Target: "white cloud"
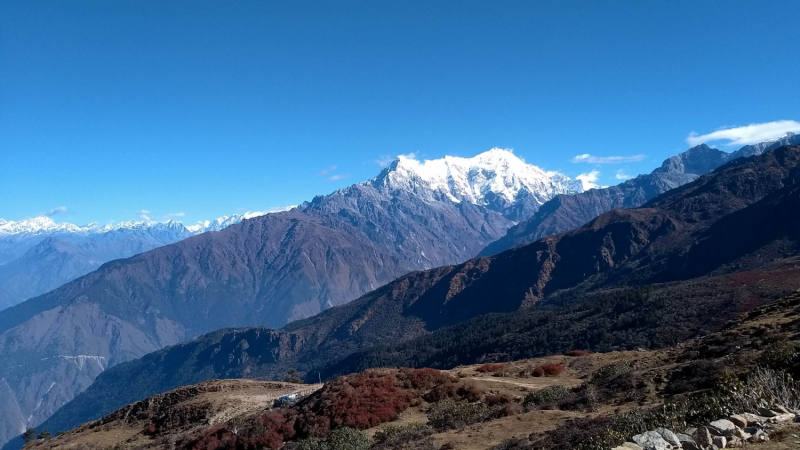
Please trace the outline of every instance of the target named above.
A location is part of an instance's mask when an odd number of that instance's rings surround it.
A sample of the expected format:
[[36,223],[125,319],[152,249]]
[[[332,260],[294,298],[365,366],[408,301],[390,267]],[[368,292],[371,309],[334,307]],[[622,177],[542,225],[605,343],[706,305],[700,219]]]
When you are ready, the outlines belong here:
[[143,210],[138,211],[137,214],[140,219],[147,221],[151,221],[151,211],[142,209]]
[[373,161],[380,166],[382,168],[388,167],[388,166],[396,159],[388,155],[382,155],[377,159]]
[[620,169],[616,172],[615,177],[618,180],[627,180],[633,177],[625,173],[623,169]]
[[726,146],[742,146],[761,142],[782,137],[788,133],[796,133],[800,132],[800,123],[792,120],[783,120],[757,124],[752,124],[745,126],[720,129],[711,133],[699,135],[695,132],[691,132],[686,140],[690,146],[694,146],[704,143],[716,141],[727,141]]
[[320,175],[324,175],[334,171],[337,167],[337,165],[333,165],[320,171],[318,174]]
[[331,182],[340,180],[344,179],[348,177],[348,175],[338,174],[327,178],[327,181]]
[[44,213],[45,216],[51,217],[57,215],[66,214],[68,211],[67,207],[63,206],[59,206]]
[[646,156],[642,154],[627,156],[611,156],[601,157],[588,154],[576,155],[571,160],[572,163],[606,164],[614,164],[634,162],[642,161]]
[[185,212],[179,212],[175,213],[170,213],[165,215],[164,217],[169,219],[170,218],[179,217],[183,217],[186,215]]
[[599,178],[600,172],[597,170],[593,170],[587,173],[581,173],[580,175],[576,176],[576,180],[578,180],[582,182],[584,190],[600,187],[596,183]]

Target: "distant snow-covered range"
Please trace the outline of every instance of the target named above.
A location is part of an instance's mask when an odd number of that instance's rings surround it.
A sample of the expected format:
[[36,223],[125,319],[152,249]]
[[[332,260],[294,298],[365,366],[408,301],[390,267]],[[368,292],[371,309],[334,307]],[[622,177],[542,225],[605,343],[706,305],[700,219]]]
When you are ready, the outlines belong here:
[[0,310],[44,293],[94,270],[104,263],[113,260],[128,257],[199,234],[210,231],[218,231],[247,219],[292,208],[288,207],[266,212],[251,212],[222,217],[187,226],[177,221],[162,222],[134,221],[103,225],[95,223],[81,226],[66,222],[58,223],[46,215],[18,221],[0,220]]
[[470,158],[447,156],[440,159],[419,161],[414,155],[400,156],[378,175],[375,179],[364,182],[380,190],[403,190],[423,198],[446,199],[456,203],[465,202],[486,207],[501,213],[511,220],[518,220],[535,212],[538,206],[559,194],[573,194],[601,187],[584,180],[574,180],[558,172],[547,171],[525,162],[508,149],[494,148]]

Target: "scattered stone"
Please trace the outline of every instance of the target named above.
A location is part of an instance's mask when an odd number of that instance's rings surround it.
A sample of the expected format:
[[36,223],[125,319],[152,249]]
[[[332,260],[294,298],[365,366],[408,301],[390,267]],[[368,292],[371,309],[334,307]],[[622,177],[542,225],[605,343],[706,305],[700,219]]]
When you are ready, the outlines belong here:
[[773,423],[790,421],[794,420],[796,416],[792,413],[779,413],[779,414],[769,419]]
[[645,450],[670,450],[671,448],[670,444],[662,438],[660,434],[655,431],[649,431],[632,437],[633,441]]
[[754,431],[751,436],[748,440],[748,442],[754,443],[765,442],[770,439],[766,432],[759,428]]
[[758,408],[758,411],[761,416],[769,418],[777,416],[782,413],[780,413],[766,408]]
[[727,437],[732,436],[737,426],[732,421],[725,419],[720,419],[722,420],[717,420],[710,423],[709,426],[710,431],[714,434]]
[[676,436],[681,444],[677,448],[685,450],[700,450],[700,447],[698,447],[693,438],[687,434],[681,433],[677,433]]
[[730,416],[728,420],[729,420],[738,427],[743,428],[748,426],[749,424],[746,418],[741,415],[734,415]]
[[681,442],[674,432],[668,429],[664,428],[656,428],[654,431],[660,435],[665,441],[674,447],[681,448]]
[[713,445],[717,446],[718,448],[722,448],[722,449],[726,448],[727,440],[725,436],[714,436],[712,439]]
[[783,406],[776,404],[772,406],[771,410],[784,414],[793,414],[793,412]]
[[713,445],[713,441],[712,436],[708,428],[704,427],[700,427],[694,432],[692,436],[695,442],[698,446],[705,447]]
[[749,433],[743,429],[737,428],[734,432],[734,436],[745,441],[750,438],[751,434]]
[[750,413],[744,413],[738,415],[742,417],[747,421],[747,426],[752,426],[759,425],[764,422],[765,418],[763,418],[757,415]]
[[622,448],[624,450],[644,450],[642,447],[637,444],[629,442],[625,442],[621,447],[618,448]]
[[744,445],[744,441],[740,438],[736,436],[731,436],[727,441],[726,446],[727,444],[727,448],[736,448],[743,447]]

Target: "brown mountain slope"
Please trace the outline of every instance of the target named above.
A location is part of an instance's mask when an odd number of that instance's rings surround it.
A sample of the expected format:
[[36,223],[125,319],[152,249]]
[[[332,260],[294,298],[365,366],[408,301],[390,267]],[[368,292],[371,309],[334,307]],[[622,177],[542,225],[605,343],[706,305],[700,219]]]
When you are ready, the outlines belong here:
[[[322,387],[308,386],[309,395],[294,406],[277,409],[264,405],[262,397],[274,398],[273,386],[246,380],[215,381],[177,389],[125,407],[101,419],[79,427],[53,439],[33,441],[25,449],[107,448],[118,445],[131,450],[151,448],[204,449],[227,448],[287,448],[311,434],[322,438],[343,425],[363,429],[374,450],[531,449],[611,448],[637,433],[663,425],[680,432],[735,413],[754,413],[752,392],[764,401],[777,393],[783,401],[800,402],[799,392],[782,393],[770,386],[758,385],[755,393],[748,379],[757,365],[797,375],[800,370],[800,294],[796,293],[746,312],[720,331],[656,351],[638,350],[603,353],[574,353],[500,363],[456,367],[450,371],[395,369],[376,369],[335,379]],[[746,447],[768,450],[795,448],[797,424],[773,422],[768,427],[771,443]],[[459,416],[443,414],[454,401],[470,404]],[[607,440],[605,447],[588,441],[599,438]],[[386,439],[391,426],[399,436]],[[400,427],[417,426],[404,434]],[[281,386],[284,393],[298,386]]]
[[[477,258],[460,265],[409,274],[349,304],[332,309],[310,319],[294,322],[257,347],[265,359],[251,366],[238,365],[236,370],[257,369],[258,373],[274,376],[291,364],[309,370],[365,347],[401,342],[488,312],[509,312],[528,308],[549,298],[542,306],[549,307],[560,302],[567,307],[590,291],[686,279],[705,275],[761,268],[790,254],[796,254],[796,236],[786,227],[764,228],[758,248],[736,245],[741,238],[731,233],[709,241],[707,233],[720,219],[730,216],[739,221],[764,214],[765,208],[786,211],[779,221],[797,221],[800,211],[790,208],[797,200],[798,191],[794,188],[800,163],[800,147],[785,147],[753,158],[734,161],[718,171],[656,199],[643,208],[609,212],[580,228],[490,257]],[[162,384],[149,388],[170,389],[170,383],[201,381],[204,372],[190,368],[204,351],[203,339],[192,343],[191,359],[184,356],[185,346],[168,349],[104,374],[95,386],[59,412],[47,426],[61,430],[77,418],[102,412],[123,396],[124,386],[140,385],[142,379],[157,371]],[[690,289],[669,306],[685,310],[694,295]],[[689,338],[702,322],[690,321],[692,325],[680,335]],[[698,266],[692,255],[699,250],[709,255]],[[713,319],[724,320],[736,310],[719,312]],[[145,396],[156,391],[144,390],[130,394]],[[781,288],[797,289],[789,279]]]

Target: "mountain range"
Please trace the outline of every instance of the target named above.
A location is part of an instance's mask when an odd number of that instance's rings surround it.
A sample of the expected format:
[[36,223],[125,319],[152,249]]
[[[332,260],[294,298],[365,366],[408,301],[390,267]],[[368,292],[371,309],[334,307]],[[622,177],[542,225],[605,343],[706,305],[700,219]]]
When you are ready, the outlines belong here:
[[127,403],[181,385],[215,377],[277,377],[296,366],[311,380],[378,366],[421,366],[448,367],[500,357],[527,357],[577,348],[612,350],[633,345],[664,346],[721,327],[739,312],[798,289],[796,265],[800,235],[795,225],[800,218],[800,146],[785,146],[747,158],[738,158],[688,184],[654,198],[638,208],[606,212],[575,230],[549,237],[488,257],[473,258],[463,263],[410,273],[352,302],[275,330],[259,328],[221,330],[106,370],[95,383],[42,425],[59,431],[103,415]]
[[218,231],[247,218],[256,217],[266,213],[247,213],[220,217],[214,220],[186,226],[176,221],[164,222],[133,221],[102,225],[94,223],[81,227],[70,223],[57,223],[49,217],[41,216],[19,221],[7,221],[0,218],[0,310],[47,292],[90,272],[106,262],[128,257],[208,231]]
[[354,299],[410,271],[461,263],[504,234],[508,227],[531,216],[542,203],[554,195],[582,192],[585,184],[525,163],[509,151],[494,149],[472,158],[448,158],[421,162],[409,157],[400,157],[375,178],[313,199],[292,210],[247,219],[217,232],[206,232],[128,258],[105,263],[100,268],[59,288],[5,310],[0,315],[0,375],[8,386],[2,409],[21,412],[0,426],[0,441],[40,423],[77,394],[86,388],[103,369],[219,328],[258,325],[276,328]]
[[738,158],[752,156],[787,145],[800,145],[800,135],[789,133],[782,138],[744,146],[735,152],[727,153],[703,144],[694,147],[681,154],[666,159],[661,166],[649,174],[640,175],[621,184],[603,189],[595,189],[574,195],[557,195],[543,204],[534,216],[511,227],[503,237],[492,243],[480,252],[480,255],[490,255],[499,253],[515,246],[535,241],[543,237],[567,231],[579,227],[601,214],[614,209],[634,208],[665,192],[695,180],[698,176],[708,173],[725,163]]

